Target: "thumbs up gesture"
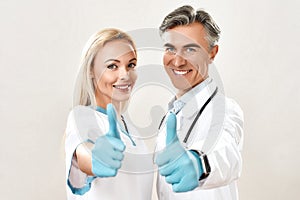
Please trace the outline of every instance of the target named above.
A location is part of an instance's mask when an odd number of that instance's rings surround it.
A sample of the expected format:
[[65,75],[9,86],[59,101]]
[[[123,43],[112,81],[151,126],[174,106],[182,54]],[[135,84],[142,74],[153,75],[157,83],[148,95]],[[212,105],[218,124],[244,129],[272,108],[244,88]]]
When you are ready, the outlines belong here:
[[190,151],[187,150],[183,147],[178,139],[176,131],[176,116],[174,113],[170,113],[167,120],[167,126],[166,145],[165,149],[157,154],[155,161],[159,168],[160,175],[164,176],[167,183],[171,184],[174,192],[185,192],[190,191],[194,189],[198,186],[198,182],[203,170],[201,165],[200,158],[195,155]]
[[100,136],[96,141],[94,146],[92,150],[92,171],[95,176],[100,177],[111,177],[116,176],[118,170],[121,166],[121,162],[124,156],[123,152],[125,149],[125,144],[121,141],[120,137],[120,133],[118,132],[116,120],[116,114],[114,108],[112,104],[107,104],[107,113],[109,124],[109,129],[106,135]]

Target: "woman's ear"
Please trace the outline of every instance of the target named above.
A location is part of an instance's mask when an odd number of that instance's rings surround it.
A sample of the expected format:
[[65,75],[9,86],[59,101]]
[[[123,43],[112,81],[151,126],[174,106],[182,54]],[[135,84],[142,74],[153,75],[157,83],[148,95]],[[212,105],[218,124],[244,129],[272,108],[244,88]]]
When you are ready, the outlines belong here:
[[210,62],[208,63],[212,63],[214,60],[214,59],[218,52],[218,47],[219,49],[218,45],[215,45],[211,50],[209,54],[209,58]]
[[93,80],[95,78],[94,75],[94,73],[92,72],[90,72],[90,76]]

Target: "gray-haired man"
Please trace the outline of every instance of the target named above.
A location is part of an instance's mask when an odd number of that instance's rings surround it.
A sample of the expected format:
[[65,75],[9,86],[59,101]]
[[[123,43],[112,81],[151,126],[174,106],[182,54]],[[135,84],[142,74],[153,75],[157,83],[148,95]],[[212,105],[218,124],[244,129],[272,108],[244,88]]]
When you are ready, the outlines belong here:
[[242,162],[241,154],[243,139],[243,112],[235,101],[224,96],[220,91],[212,78],[208,74],[208,69],[218,52],[218,41],[220,32],[219,28],[208,13],[202,10],[195,11],[191,6],[184,6],[175,10],[166,16],[160,27],[160,31],[164,44],[165,51],[163,61],[165,69],[174,86],[178,89],[176,96],[169,104],[169,112],[162,122],[158,139],[156,162],[159,168],[159,174],[157,188],[159,199],[167,199],[174,200],[178,199],[225,200],[238,200],[236,181],[241,174]]

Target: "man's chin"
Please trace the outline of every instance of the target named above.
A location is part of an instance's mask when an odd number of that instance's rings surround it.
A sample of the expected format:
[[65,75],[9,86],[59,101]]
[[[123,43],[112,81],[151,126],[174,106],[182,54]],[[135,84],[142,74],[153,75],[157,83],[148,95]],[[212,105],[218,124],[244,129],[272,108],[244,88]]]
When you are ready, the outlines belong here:
[[192,90],[192,86],[188,84],[189,85],[174,85],[174,86],[178,91],[179,93],[183,93],[183,94],[190,90],[191,88]]

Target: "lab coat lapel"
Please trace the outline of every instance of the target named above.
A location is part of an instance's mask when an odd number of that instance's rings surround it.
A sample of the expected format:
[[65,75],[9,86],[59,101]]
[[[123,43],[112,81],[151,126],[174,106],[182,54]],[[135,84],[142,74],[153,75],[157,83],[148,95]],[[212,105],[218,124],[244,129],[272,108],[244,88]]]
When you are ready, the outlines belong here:
[[192,99],[190,101],[186,102],[186,104],[181,110],[183,117],[188,119],[191,118],[198,113],[198,112],[205,103],[215,90],[216,88],[216,84],[212,81],[198,93],[194,95]]
[[178,135],[180,140],[183,141],[187,133],[197,114],[202,107],[216,89],[216,84],[212,81],[205,87],[199,92],[192,97],[186,104],[178,114],[177,117],[177,129],[179,134]]

